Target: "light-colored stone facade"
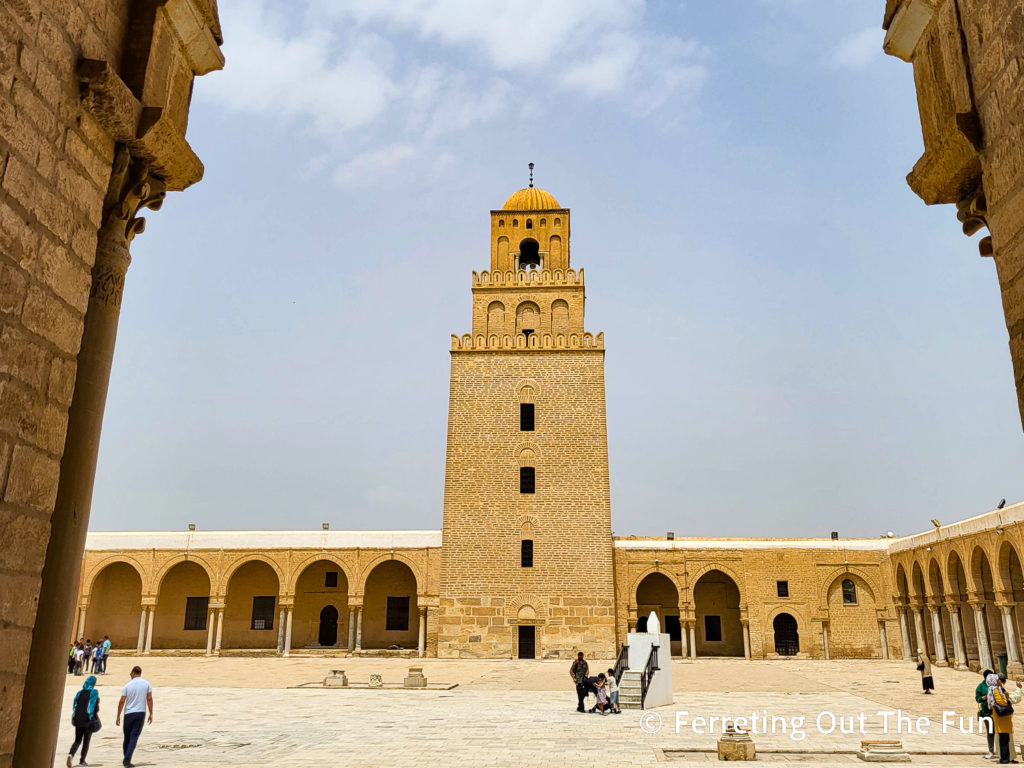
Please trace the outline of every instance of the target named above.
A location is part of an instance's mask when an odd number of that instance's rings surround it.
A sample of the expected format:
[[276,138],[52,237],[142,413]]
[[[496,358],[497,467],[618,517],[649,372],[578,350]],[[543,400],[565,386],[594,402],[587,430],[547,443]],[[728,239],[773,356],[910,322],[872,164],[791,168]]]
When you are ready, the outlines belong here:
[[[570,267],[568,256],[569,213],[548,193],[531,187],[515,193],[501,210],[492,211],[491,270],[472,275],[472,333],[452,337],[448,442],[442,532],[218,532],[90,534],[74,633],[85,640],[110,635],[117,648],[146,653],[316,652],[370,654],[398,653],[460,658],[567,657],[580,650],[595,656],[612,657],[653,610],[678,657],[815,658],[902,658],[916,651],[919,637],[937,663],[990,665],[1005,651],[1014,670],[1021,666],[1016,605],[1024,599],[1019,552],[1024,544],[1024,504],[930,533],[902,539],[697,539],[612,537],[605,409],[603,335],[585,332],[583,272]],[[189,597],[203,606],[201,614],[185,615]],[[522,485],[523,467],[533,470],[528,488]],[[554,253],[552,227],[564,240]],[[987,620],[971,620],[979,609]]]

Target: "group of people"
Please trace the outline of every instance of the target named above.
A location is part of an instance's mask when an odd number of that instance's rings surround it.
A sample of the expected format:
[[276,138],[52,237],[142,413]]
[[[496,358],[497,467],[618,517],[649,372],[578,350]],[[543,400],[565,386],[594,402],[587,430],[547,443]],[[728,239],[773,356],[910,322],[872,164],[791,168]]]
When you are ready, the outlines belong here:
[[577,711],[581,713],[587,712],[586,704],[587,698],[591,693],[595,696],[596,701],[589,711],[593,713],[598,712],[603,715],[621,713],[618,700],[618,683],[613,669],[608,669],[606,673],[600,673],[596,676],[589,676],[589,666],[584,657],[584,652],[579,652],[577,658],[570,667],[570,675],[575,684],[578,698],[578,704]]
[[[1018,763],[1014,758],[1012,737],[1013,729],[1012,719],[1014,711],[1013,705],[1019,702],[1024,694],[1024,686],[1017,680],[1015,690],[1008,690],[1006,686],[1007,678],[1004,674],[995,673],[987,668],[982,673],[983,681],[975,688],[975,699],[979,706],[979,719],[983,732],[987,735],[988,749],[985,759],[994,760],[998,757],[999,764]],[[998,755],[996,751],[996,741],[998,741]]]
[[[153,720],[152,685],[142,677],[141,667],[136,666],[131,670],[129,682],[123,687],[117,710],[115,725],[121,725],[123,715],[123,766],[133,768],[132,758],[145,721],[151,724]],[[70,768],[77,751],[81,746],[81,753],[78,765],[87,766],[86,760],[92,735],[101,729],[100,712],[100,698],[96,686],[96,675],[89,675],[81,688],[75,695],[72,704],[72,724],[75,729],[75,738],[66,760],[66,766]],[[145,716],[148,708],[148,721]]]
[[98,642],[94,645],[92,640],[79,640],[71,643],[68,659],[68,673],[78,676],[89,673],[91,668],[92,674],[105,674],[107,662],[111,647],[109,636],[104,636],[103,642]]

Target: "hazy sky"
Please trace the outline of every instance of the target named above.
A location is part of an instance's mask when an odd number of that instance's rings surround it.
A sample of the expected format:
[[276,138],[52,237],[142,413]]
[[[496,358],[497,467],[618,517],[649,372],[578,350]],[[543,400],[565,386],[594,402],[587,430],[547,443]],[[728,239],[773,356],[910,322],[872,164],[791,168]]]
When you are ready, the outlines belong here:
[[994,265],[960,232],[953,207],[926,208],[904,182],[922,149],[911,66],[881,54],[883,0],[718,0],[714,2],[390,0],[220,1],[227,68],[196,80],[188,138],[207,166],[198,186],[170,197],[133,244],[92,512],[92,529],[273,528],[395,529],[441,527],[450,335],[470,330],[470,272],[489,267],[489,211],[526,182],[526,163],[537,163],[536,180],[573,213],[572,265],[587,269],[587,329],[604,332],[614,531],[618,534],[801,536],[910,533],[1024,497],[1024,446]]

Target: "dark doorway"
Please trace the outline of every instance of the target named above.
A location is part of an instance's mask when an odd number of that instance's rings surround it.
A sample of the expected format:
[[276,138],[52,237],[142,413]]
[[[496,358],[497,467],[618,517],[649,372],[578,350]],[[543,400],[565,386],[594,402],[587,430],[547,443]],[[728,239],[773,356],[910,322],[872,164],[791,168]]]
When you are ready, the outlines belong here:
[[536,659],[536,637],[535,633],[536,627],[532,625],[518,625],[518,658],[523,659]]
[[539,245],[537,241],[532,239],[525,239],[520,244],[519,265],[520,269],[532,269],[540,267],[540,262]]
[[338,627],[339,611],[332,605],[328,605],[323,608],[320,615],[318,642],[320,646],[332,646],[336,645],[338,636]]
[[793,616],[787,613],[779,613],[772,622],[775,636],[775,653],[782,656],[793,656],[799,653],[799,638],[797,622]]

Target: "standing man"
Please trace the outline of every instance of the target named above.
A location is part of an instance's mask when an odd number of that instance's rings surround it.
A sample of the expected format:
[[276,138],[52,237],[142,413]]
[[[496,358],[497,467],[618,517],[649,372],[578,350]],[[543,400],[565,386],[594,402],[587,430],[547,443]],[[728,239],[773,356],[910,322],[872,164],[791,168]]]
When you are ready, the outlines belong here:
[[979,706],[978,718],[981,732],[987,736],[987,752],[984,759],[990,760],[995,757],[995,741],[994,724],[991,711],[988,704],[988,693],[989,687],[985,679],[993,672],[989,669],[984,669],[982,673],[982,680],[975,689],[975,699]]
[[152,688],[149,682],[141,677],[141,667],[135,665],[130,674],[131,680],[124,686],[118,706],[117,718],[115,724],[120,726],[122,710],[124,714],[123,766],[133,768],[132,757],[142,730],[147,707],[149,714],[147,723],[151,724],[153,719],[153,709]]
[[110,637],[105,635],[103,644],[102,645],[102,663],[101,670],[102,674],[106,674],[107,668],[107,662],[111,647]]
[[578,701],[577,711],[581,713],[585,713],[585,704],[587,693],[587,680],[589,669],[588,663],[584,659],[584,652],[579,652],[577,658],[570,667],[570,675],[576,686]]

